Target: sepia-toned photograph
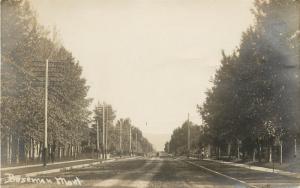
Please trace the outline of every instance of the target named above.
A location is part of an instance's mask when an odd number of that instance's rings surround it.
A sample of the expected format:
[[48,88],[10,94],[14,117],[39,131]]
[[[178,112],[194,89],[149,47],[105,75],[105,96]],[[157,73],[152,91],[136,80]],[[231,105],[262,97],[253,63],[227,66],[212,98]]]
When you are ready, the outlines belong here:
[[1,40],[0,141],[0,188],[62,188],[67,187],[92,188],[96,187],[109,188],[300,188],[300,0],[1,0]]

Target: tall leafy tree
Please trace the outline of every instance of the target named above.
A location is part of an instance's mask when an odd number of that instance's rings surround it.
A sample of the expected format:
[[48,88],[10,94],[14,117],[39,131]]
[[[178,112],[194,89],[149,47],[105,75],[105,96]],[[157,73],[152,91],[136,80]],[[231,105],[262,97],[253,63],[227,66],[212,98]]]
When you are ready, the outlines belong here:
[[[72,55],[72,54],[56,41],[52,40],[47,30],[37,23],[35,13],[30,7],[29,1],[21,0],[16,0],[8,1],[1,1],[2,44],[1,65],[1,89],[2,93],[1,104],[2,106],[1,111],[2,115],[1,122],[1,139],[6,141],[5,150],[12,144],[12,157],[14,161],[25,160],[28,153],[33,147],[32,142],[40,143],[42,148],[44,133],[44,102],[45,98],[44,89],[45,62],[48,57],[50,61],[59,61],[60,65],[55,68],[49,63],[49,68],[48,125],[48,130],[49,146],[51,146],[51,153],[57,153],[56,146],[65,147],[67,142],[74,152],[74,150],[79,150],[82,140],[87,139],[87,128],[90,114],[88,107],[91,100],[87,98],[88,88],[84,79],[81,78],[82,70],[79,64]],[[54,76],[59,77],[58,81],[53,79]],[[11,152],[6,150],[6,157]],[[38,75],[36,69],[41,72]]]
[[268,1],[260,0],[256,0],[253,12],[256,18],[256,24],[252,26],[243,34],[240,45],[236,51],[231,55],[223,55],[220,68],[216,73],[213,83],[213,88],[207,92],[207,98],[202,107],[197,106],[207,128],[207,133],[211,141],[215,145],[219,145],[224,141],[230,142],[234,138],[242,141],[244,147],[244,151],[251,152],[257,147],[260,152],[261,145],[271,147],[276,139],[289,141],[289,137],[299,134],[299,92],[299,32],[298,28],[299,18],[299,1],[288,1],[272,0]]

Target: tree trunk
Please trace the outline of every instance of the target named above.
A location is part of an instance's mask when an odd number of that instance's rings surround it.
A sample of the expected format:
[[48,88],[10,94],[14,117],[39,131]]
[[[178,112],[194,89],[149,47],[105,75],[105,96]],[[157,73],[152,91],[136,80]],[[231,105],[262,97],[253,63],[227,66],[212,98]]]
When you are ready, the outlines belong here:
[[272,146],[269,146],[269,162],[272,162]]
[[[29,143],[26,144],[26,143],[23,143],[24,151],[23,149],[24,154],[24,156],[23,154],[26,164],[27,164],[30,158],[30,148],[31,150],[30,146],[31,142],[30,144],[30,140]],[[30,145],[26,145],[28,144]]]
[[47,150],[46,154],[47,154],[46,158],[47,160],[47,164],[51,159],[51,151],[52,147],[51,149],[51,143],[50,145],[48,140]]
[[18,136],[17,141],[17,146],[16,159],[16,163],[18,164],[19,163],[20,149],[20,141]]
[[72,144],[70,144],[69,147],[69,157],[72,158]]
[[231,153],[231,143],[228,143],[227,154],[230,159]]
[[240,151],[239,142],[237,145],[237,159],[240,160]]
[[33,141],[33,147],[32,156],[32,160],[35,160],[36,144],[36,143],[34,139],[32,139]]
[[13,143],[12,134],[10,134],[10,138],[9,145],[10,145],[9,149],[9,153],[10,159],[9,164],[13,163],[12,162],[12,153],[13,155],[12,150]]
[[261,145],[259,145],[258,152],[258,159],[260,163],[261,161],[262,156],[262,152],[261,149],[262,151]]
[[61,146],[59,146],[58,149],[58,155],[60,161],[61,158]]
[[67,155],[65,156],[69,157],[70,155],[70,144],[68,144],[66,153]]
[[64,150],[64,157],[66,158],[68,155],[68,145],[65,145]]
[[31,137],[30,137],[28,153],[28,159],[31,160],[32,160],[33,156],[32,158],[33,154],[33,143],[31,142],[33,142]]
[[77,145],[75,143],[74,148],[74,159],[76,159],[77,155]]
[[7,136],[7,141],[6,146],[7,144],[6,149],[6,160],[7,164],[11,164],[11,154],[10,156],[11,150],[10,135]]
[[37,144],[37,148],[38,152],[37,150],[37,155],[39,162],[41,159],[41,142],[38,141]]
[[295,137],[294,142],[294,158],[298,157],[297,156],[297,141]]
[[75,146],[73,144],[71,148],[71,153],[72,159],[75,159]]
[[66,154],[65,144],[62,149],[62,154],[63,156],[61,157],[65,158]]
[[283,141],[280,141],[280,164],[282,164],[283,158],[282,147],[283,149]]
[[210,159],[211,155],[211,145],[209,144],[207,149],[208,151],[208,156]]
[[77,158],[79,156],[80,152],[80,147],[78,143],[77,148]]
[[56,142],[54,139],[53,144],[51,148],[51,158],[52,164],[55,160],[55,156],[56,146]]
[[37,148],[35,149],[37,149],[36,154],[38,155],[36,155],[39,161],[40,159],[40,143],[38,140],[36,144]]
[[44,159],[44,156],[42,156],[46,153],[43,152],[44,147],[44,143],[40,142],[39,147],[39,160],[41,161],[43,157]]

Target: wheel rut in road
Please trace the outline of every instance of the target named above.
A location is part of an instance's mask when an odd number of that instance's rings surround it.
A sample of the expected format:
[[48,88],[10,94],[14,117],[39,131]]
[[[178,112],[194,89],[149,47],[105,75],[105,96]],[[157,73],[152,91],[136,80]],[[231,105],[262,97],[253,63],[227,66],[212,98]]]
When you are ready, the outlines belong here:
[[152,167],[154,168],[148,169],[140,176],[143,178],[138,178],[129,184],[129,188],[130,187],[144,188],[149,187],[149,186],[154,176],[160,172],[162,164],[163,164],[162,160],[158,159],[151,159],[154,165],[156,166]]
[[129,169],[126,171],[124,171],[113,176],[108,179],[93,184],[93,186],[102,187],[147,187],[153,176],[159,171],[161,163],[156,160],[158,159],[152,159],[150,160],[145,160],[144,164],[138,168],[133,169]]
[[177,188],[188,188],[192,187],[201,188],[222,187],[229,188],[243,187],[239,185],[241,184],[235,182],[208,172],[186,163],[184,161],[171,159],[165,159],[162,164],[161,169],[153,178],[153,179],[149,185],[149,188],[170,188],[168,187]]

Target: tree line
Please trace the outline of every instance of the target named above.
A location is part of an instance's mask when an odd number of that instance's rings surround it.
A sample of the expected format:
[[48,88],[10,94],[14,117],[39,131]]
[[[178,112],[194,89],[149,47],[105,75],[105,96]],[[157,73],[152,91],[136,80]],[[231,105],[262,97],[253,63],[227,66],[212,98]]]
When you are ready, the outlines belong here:
[[[201,116],[203,121],[202,130],[198,142],[203,145],[209,146],[217,157],[226,156],[248,159],[269,161],[276,160],[282,162],[282,160],[288,160],[296,155],[296,144],[300,136],[300,129],[299,122],[300,118],[299,62],[299,41],[300,37],[299,24],[299,1],[295,0],[291,1],[271,0],[256,0],[252,12],[255,17],[255,24],[251,26],[243,33],[240,44],[231,54],[226,54],[222,52],[221,66],[216,72],[213,78],[213,87],[206,92],[206,99],[203,104],[197,106],[198,111]],[[172,137],[176,134],[174,130]]]
[[[44,146],[45,102],[45,88],[46,60],[49,59],[48,76],[48,134],[48,151],[46,154],[53,160],[59,158],[77,158],[79,154],[85,153],[89,151],[94,151],[95,142],[94,138],[95,130],[93,126],[90,126],[95,120],[91,117],[93,113],[89,108],[92,101],[87,95],[89,87],[82,75],[82,68],[70,51],[69,51],[61,44],[55,31],[51,33],[50,31],[38,23],[35,11],[33,11],[28,1],[24,0],[5,0],[1,2],[1,100],[1,162],[6,164],[23,162],[27,162],[42,158],[42,150]],[[113,115],[109,127],[109,151],[112,152],[117,148],[116,141],[117,125],[113,125]],[[139,133],[138,142],[140,148],[139,152],[144,152],[147,145],[149,151],[153,149],[151,144],[142,135],[140,130],[135,127],[134,130]]]
[[130,155],[135,154],[140,155],[149,153],[154,150],[152,145],[143,135],[141,130],[137,127],[133,125],[130,118],[119,118],[114,125],[113,122],[116,117],[115,112],[111,105],[103,103],[105,104],[99,104],[95,107],[94,112],[94,122],[95,122],[92,126],[92,132],[93,136],[91,136],[95,145],[96,146],[91,148],[96,148],[97,140],[97,129],[99,134],[99,146],[98,150],[104,156],[105,152],[114,154],[119,155]]
[[[197,125],[190,121],[185,121],[182,125],[174,130],[169,141],[165,143],[164,151],[168,153],[172,153],[176,155],[186,155],[191,154],[191,155],[200,153],[202,148],[200,141],[200,138],[203,133],[203,130],[201,126]],[[188,138],[190,141],[190,150],[188,150]],[[188,132],[190,132],[190,136],[188,136]]]

